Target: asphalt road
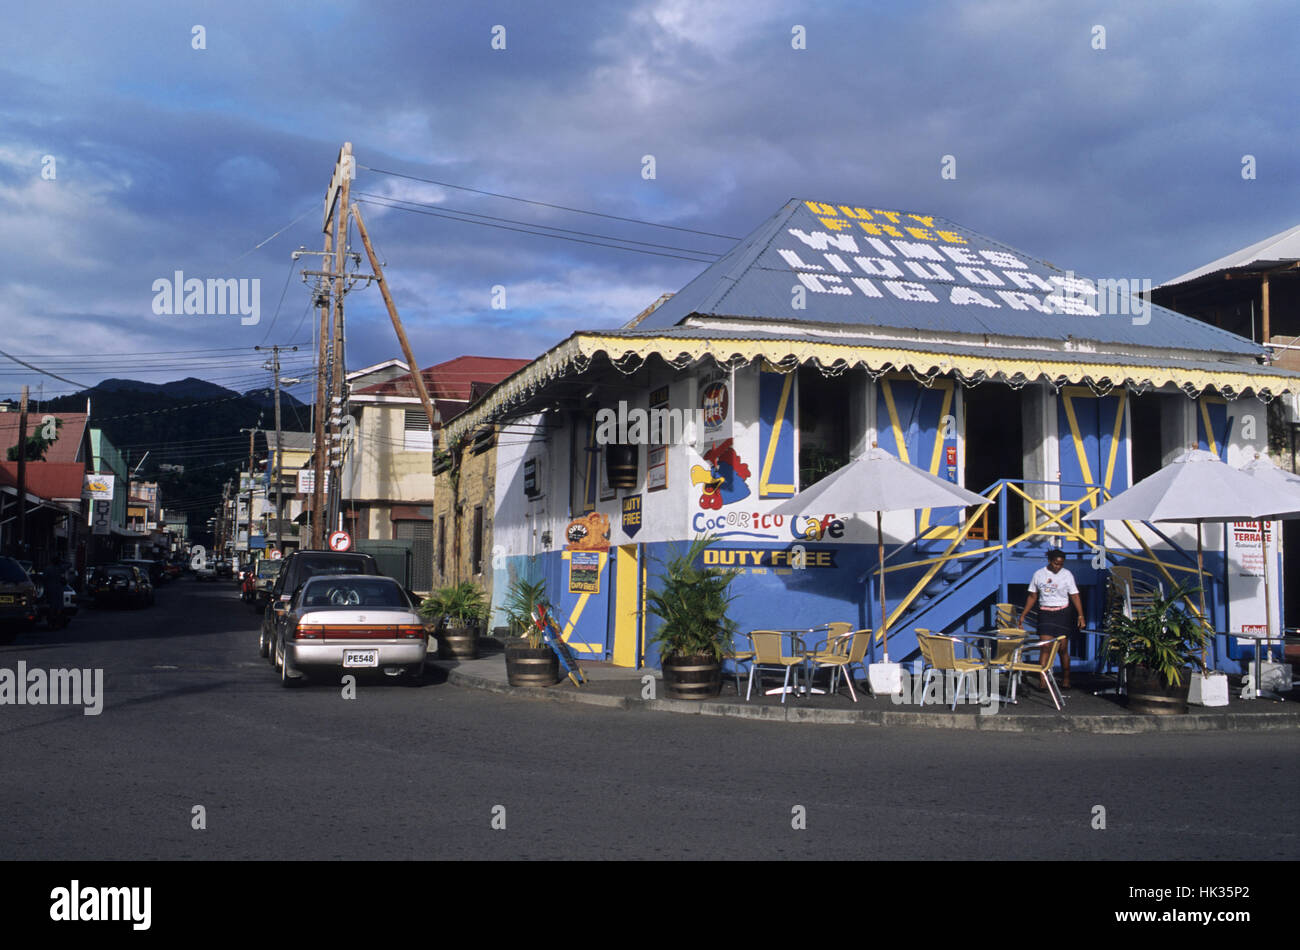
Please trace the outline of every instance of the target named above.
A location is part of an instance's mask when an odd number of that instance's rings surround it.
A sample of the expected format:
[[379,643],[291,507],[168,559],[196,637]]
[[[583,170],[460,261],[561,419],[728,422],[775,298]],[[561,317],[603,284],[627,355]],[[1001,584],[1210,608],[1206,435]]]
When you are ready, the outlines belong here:
[[[1300,856],[1299,735],[1293,732],[1118,736],[980,733],[756,722],[543,703],[465,690],[432,680],[422,687],[362,681],[353,700],[328,683],[287,691],[257,651],[257,621],[230,584],[184,580],[159,590],[155,608],[82,612],[64,632],[28,632],[0,650],[0,667],[104,669],[103,714],[86,717],[79,706],[0,706],[0,859],[219,859],[662,858],[1009,859],[1294,859]],[[192,828],[194,806],[203,806],[206,828]]]

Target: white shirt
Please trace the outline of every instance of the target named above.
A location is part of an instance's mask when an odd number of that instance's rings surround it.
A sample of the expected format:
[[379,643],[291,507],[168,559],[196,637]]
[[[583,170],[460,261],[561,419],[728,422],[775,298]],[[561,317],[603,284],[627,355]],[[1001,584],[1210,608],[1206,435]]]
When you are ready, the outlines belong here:
[[1038,594],[1038,602],[1041,607],[1049,609],[1069,606],[1069,595],[1079,593],[1074,577],[1068,569],[1064,568],[1053,574],[1046,566],[1035,572],[1028,587],[1028,592]]

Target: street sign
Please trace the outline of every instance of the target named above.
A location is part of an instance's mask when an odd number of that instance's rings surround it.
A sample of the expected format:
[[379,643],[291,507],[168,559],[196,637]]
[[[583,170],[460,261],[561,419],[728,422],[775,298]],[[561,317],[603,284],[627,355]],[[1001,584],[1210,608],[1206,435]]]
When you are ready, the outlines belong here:
[[281,550],[277,549],[271,549],[268,556],[271,560],[278,560],[282,558],[282,554]]
[[337,531],[330,534],[328,541],[329,548],[334,551],[342,552],[350,549],[351,545],[351,539],[347,532],[343,531]]

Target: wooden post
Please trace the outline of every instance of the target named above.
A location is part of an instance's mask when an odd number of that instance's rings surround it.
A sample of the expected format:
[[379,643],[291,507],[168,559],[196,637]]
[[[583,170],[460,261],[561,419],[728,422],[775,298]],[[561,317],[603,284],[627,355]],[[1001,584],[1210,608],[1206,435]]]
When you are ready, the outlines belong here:
[[[311,547],[318,550],[324,548],[325,535],[323,529],[323,492],[325,463],[325,416],[327,397],[327,362],[330,306],[328,295],[321,302],[319,317],[317,367],[317,380],[314,417],[314,450],[313,459],[314,477],[311,516]],[[327,255],[332,249],[332,234],[327,232],[325,236],[325,251]]]
[[1269,291],[1269,274],[1265,272],[1262,276],[1261,292],[1262,296],[1262,341],[1266,346],[1270,341],[1270,314]]
[[322,521],[322,537],[337,527],[334,520],[336,498],[341,502],[339,479],[341,472],[341,455],[336,456],[335,448],[341,449],[341,427],[332,421],[336,410],[341,412],[345,370],[344,345],[344,277],[346,261],[350,183],[354,166],[351,142],[345,142],[340,152],[337,172],[339,183],[338,211],[334,216],[334,249],[335,255],[333,289],[333,358],[329,401],[330,423],[330,454],[328,470],[334,473],[331,479],[326,508],[332,517],[327,528]]
[[[412,351],[390,292],[381,266],[375,253],[359,207],[355,203],[350,206],[350,213],[356,220],[358,231],[383,298],[405,359],[410,369],[412,379],[426,414],[431,434],[435,416],[432,402],[424,382],[420,368]],[[431,556],[431,573],[433,565]]]
[[18,557],[25,557],[24,547],[26,540],[26,486],[25,482],[28,408],[29,390],[27,385],[23,385],[21,391],[18,434],[17,487],[17,501],[18,507],[15,537],[16,546],[15,552]]

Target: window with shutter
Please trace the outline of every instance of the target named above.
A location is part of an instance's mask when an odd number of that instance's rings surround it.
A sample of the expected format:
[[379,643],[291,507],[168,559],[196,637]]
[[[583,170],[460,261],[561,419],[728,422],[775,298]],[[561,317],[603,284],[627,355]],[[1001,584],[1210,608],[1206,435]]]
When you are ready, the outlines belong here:
[[433,438],[427,414],[423,409],[406,409],[404,413],[403,425],[404,433],[404,448],[408,451],[431,451],[433,447]]

